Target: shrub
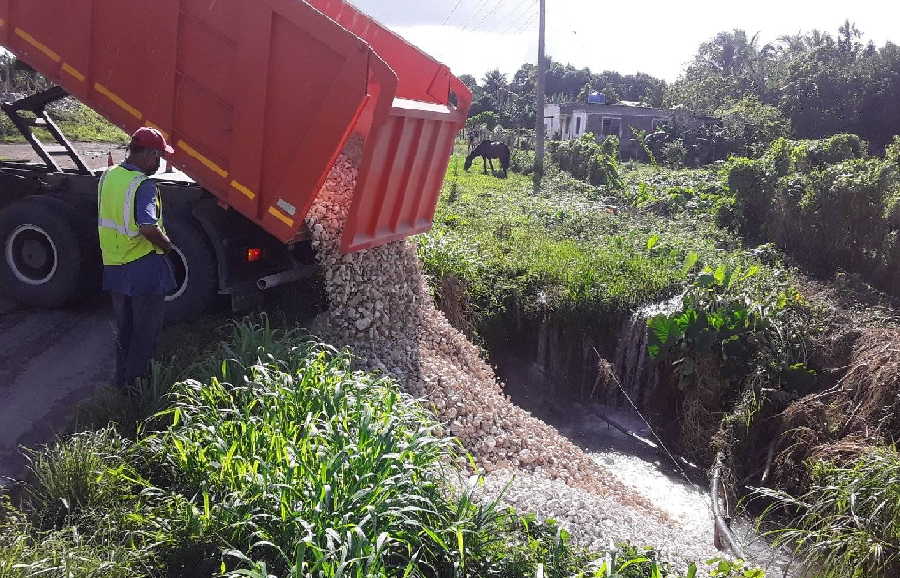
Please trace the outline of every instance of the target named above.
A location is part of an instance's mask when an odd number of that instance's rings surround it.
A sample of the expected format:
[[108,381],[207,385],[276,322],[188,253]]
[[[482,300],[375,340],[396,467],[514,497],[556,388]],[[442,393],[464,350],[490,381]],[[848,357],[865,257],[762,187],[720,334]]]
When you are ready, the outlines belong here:
[[792,150],[791,154],[793,165],[798,171],[804,171],[850,160],[861,159],[867,156],[868,145],[859,136],[851,134],[837,134],[825,139],[815,140],[792,141]]
[[680,167],[684,166],[687,159],[687,149],[685,148],[683,140],[677,139],[663,145],[660,153],[662,161],[666,164],[673,167]]
[[[785,369],[798,363],[800,336],[793,306],[799,299],[797,292],[788,285],[783,274],[776,271],[760,276],[762,269],[756,265],[746,268],[721,264],[716,267],[704,267],[696,274],[673,311],[648,318],[648,353],[665,361],[670,368],[665,374],[672,376],[679,413],[681,423],[680,442],[684,451],[705,464],[711,464],[715,450],[709,443],[719,429],[722,416],[735,411],[749,376],[764,381],[770,389],[779,389]],[[698,257],[695,253],[684,263],[687,269],[695,267]]]
[[492,111],[484,111],[469,118],[467,122],[467,126],[472,127],[485,126],[488,130],[492,130],[497,127],[500,121],[498,114]]
[[728,188],[734,195],[736,204],[743,217],[742,232],[751,236],[759,236],[763,225],[767,220],[772,203],[773,195],[772,185],[773,175],[767,168],[766,160],[754,160],[747,158],[734,158],[729,161],[726,170]]
[[576,139],[565,141],[552,141],[548,149],[552,160],[563,170],[568,172],[577,179],[587,182],[595,186],[605,185],[614,188],[621,188],[621,181],[619,175],[618,154],[609,154],[613,150],[618,150],[618,139],[606,141],[602,144],[598,142],[592,133],[587,133]]
[[724,151],[734,155],[755,157],[761,155],[775,139],[787,137],[790,133],[790,122],[776,107],[764,104],[754,97],[746,97],[728,107],[715,111],[715,115],[721,122],[721,128],[718,136],[721,141],[718,146]]
[[893,139],[892,143],[888,145],[885,151],[885,159],[889,162],[895,164],[900,170],[900,135],[896,135]]

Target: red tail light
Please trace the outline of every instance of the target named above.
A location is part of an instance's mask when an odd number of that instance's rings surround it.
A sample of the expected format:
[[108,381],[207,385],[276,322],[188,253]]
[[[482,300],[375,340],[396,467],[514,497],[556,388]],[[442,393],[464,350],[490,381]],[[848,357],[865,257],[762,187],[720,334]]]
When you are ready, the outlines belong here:
[[246,261],[250,263],[258,262],[262,259],[263,253],[262,249],[258,248],[248,248],[246,252]]

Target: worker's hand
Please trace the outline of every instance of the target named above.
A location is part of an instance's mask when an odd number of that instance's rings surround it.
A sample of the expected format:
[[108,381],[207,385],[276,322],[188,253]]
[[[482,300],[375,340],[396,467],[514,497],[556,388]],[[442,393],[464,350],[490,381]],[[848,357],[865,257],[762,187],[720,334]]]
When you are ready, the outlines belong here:
[[151,242],[162,254],[166,254],[173,249],[173,245],[167,236],[162,231],[160,228],[154,225],[141,225],[139,229],[141,234]]

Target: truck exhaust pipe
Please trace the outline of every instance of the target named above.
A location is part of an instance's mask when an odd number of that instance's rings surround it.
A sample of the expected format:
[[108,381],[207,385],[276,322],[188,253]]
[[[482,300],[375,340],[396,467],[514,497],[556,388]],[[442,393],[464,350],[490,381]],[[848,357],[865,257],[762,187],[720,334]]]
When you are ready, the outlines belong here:
[[264,291],[289,283],[295,282],[311,275],[314,267],[309,266],[307,267],[300,267],[262,277],[258,279],[257,286],[259,290]]

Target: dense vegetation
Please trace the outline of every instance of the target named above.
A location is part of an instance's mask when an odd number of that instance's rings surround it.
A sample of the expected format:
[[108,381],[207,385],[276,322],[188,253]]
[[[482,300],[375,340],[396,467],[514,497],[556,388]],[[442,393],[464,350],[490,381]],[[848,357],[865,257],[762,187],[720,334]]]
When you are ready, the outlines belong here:
[[[591,137],[548,146],[549,174],[538,194],[530,181],[511,173],[509,180],[451,170],[432,233],[420,241],[420,251],[439,300],[455,301],[444,279],[458,279],[465,290],[472,331],[481,331],[491,346],[501,342],[493,329],[499,324],[515,334],[526,319],[560,324],[584,346],[592,344],[590,329],[611,324],[615,340],[620,316],[641,306],[679,293],[677,306],[648,320],[651,354],[656,357],[661,382],[648,409],[662,417],[658,425],[673,447],[707,466],[722,456],[723,464],[738,483],[757,482],[765,464],[767,445],[781,452],[768,480],[782,490],[761,490],[769,518],[787,529],[776,534],[779,543],[790,545],[828,576],[893,576],[900,550],[892,524],[897,515],[899,458],[890,445],[899,433],[893,416],[896,360],[858,362],[844,387],[835,384],[847,369],[828,343],[834,332],[847,331],[797,290],[799,281],[785,260],[827,279],[838,270],[856,274],[895,293],[898,179],[900,138],[895,138],[883,157],[870,154],[867,143],[855,135],[840,134],[823,140],[776,139],[753,158],[741,157],[699,169],[676,169],[622,162]],[[890,357],[895,337],[891,332],[872,334],[872,352]],[[531,166],[532,152],[518,151],[512,166],[525,171]],[[868,366],[880,371],[877,391],[867,391]],[[866,417],[847,422],[865,404]]]
[[900,199],[900,172],[894,158],[896,143],[885,158],[869,156],[865,142],[855,135],[840,134],[820,141],[799,141],[777,140],[760,159],[734,158],[728,165],[728,182],[742,214],[741,229],[751,239],[772,241],[816,272],[827,273],[838,269],[856,273],[894,295],[900,293],[900,256],[897,245],[900,217],[898,203]]
[[[670,218],[650,211],[620,210],[611,207],[607,188],[599,189],[572,178],[568,173],[552,168],[540,194],[534,194],[531,179],[512,172],[506,180],[480,173],[479,161],[468,174],[460,170],[462,159],[454,156],[435,219],[435,230],[419,239],[419,252],[426,269],[438,281],[451,276],[464,284],[475,324],[481,327],[520,315],[536,317],[548,315],[588,321],[601,314],[625,314],[641,304],[668,297],[679,291],[690,275],[683,263],[692,252],[702,261],[752,267],[759,260],[738,248],[732,234],[716,225],[717,202],[711,200],[709,212],[700,218],[674,215]],[[648,203],[658,195],[667,201],[674,184],[628,183],[628,190],[616,194],[632,195]],[[724,192],[720,185],[715,193],[680,186],[676,194],[685,199],[708,194],[724,199]]]
[[[900,48],[891,42],[879,47],[862,41],[862,33],[850,22],[843,23],[836,35],[818,30],[784,36],[765,46],[742,30],[726,31],[701,44],[689,65],[675,82],[669,85],[645,74],[623,75],[609,71],[598,73],[550,61],[546,83],[551,102],[584,102],[586,95],[595,91],[605,94],[611,104],[623,100],[643,103],[648,106],[682,107],[686,112],[715,119],[712,123],[677,122],[657,135],[657,153],[667,144],[671,150],[658,158],[695,165],[733,155],[757,155],[777,137],[820,138],[839,133],[854,133],[867,140],[875,151],[881,151],[900,130]],[[487,74],[480,84],[469,75],[464,80],[476,91],[472,116],[492,111],[498,123],[507,128],[532,128],[536,67],[526,63],[509,79],[497,70]],[[703,155],[693,151],[698,145],[708,150]]]

